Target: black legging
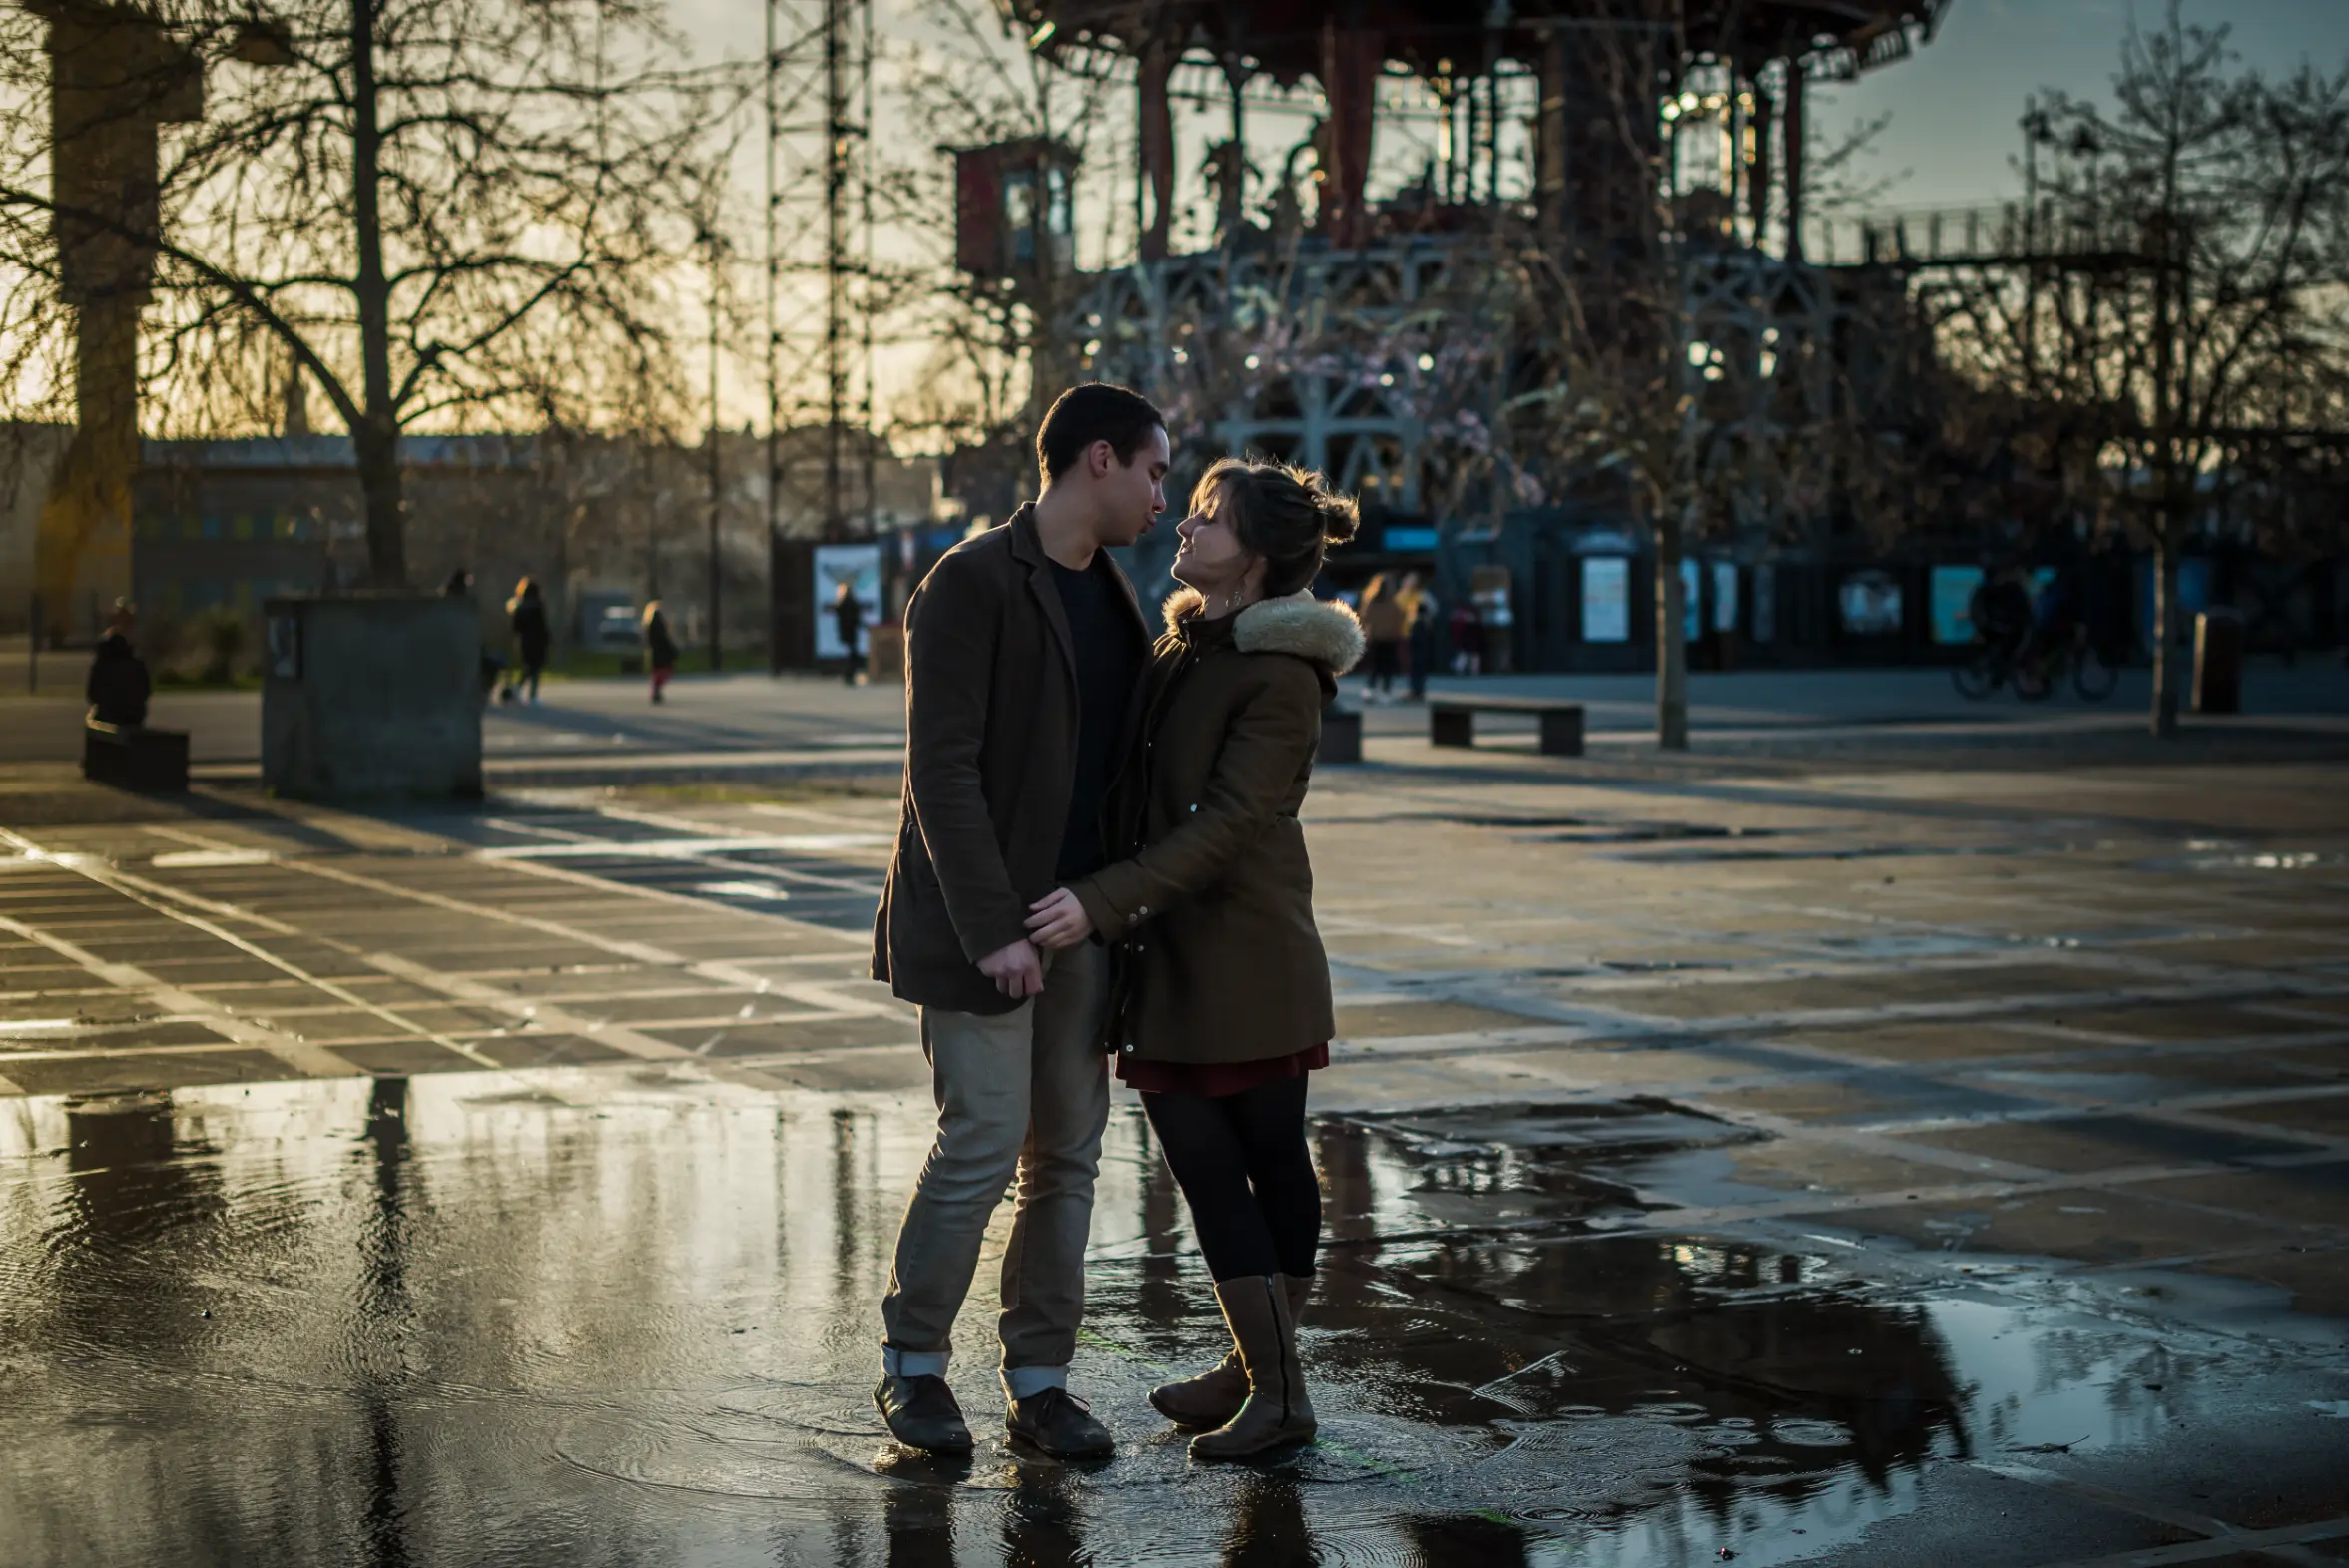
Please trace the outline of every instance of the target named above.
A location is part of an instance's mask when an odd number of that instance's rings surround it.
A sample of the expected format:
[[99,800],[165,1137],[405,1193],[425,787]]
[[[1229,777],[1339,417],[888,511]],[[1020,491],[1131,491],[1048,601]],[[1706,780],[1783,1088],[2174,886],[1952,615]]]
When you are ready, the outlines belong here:
[[1307,1144],[1305,1121],[1307,1076],[1301,1075],[1232,1095],[1212,1097],[1183,1093],[1143,1093],[1143,1106],[1189,1207],[1203,1254],[1215,1282],[1276,1274],[1312,1276],[1321,1223],[1320,1189]]

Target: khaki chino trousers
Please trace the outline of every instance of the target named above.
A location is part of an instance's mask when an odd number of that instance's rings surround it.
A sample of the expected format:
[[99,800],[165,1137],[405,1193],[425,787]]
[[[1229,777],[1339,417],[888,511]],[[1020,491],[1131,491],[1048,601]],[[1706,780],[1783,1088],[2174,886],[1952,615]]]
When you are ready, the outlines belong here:
[[1089,941],[1046,956],[1044,990],[1008,1013],[991,1016],[924,1008],[921,1020],[938,1112],[936,1135],[902,1220],[882,1310],[885,1367],[893,1373],[944,1375],[954,1320],[972,1284],[988,1224],[1015,1180],[1015,1208],[1001,1270],[1000,1333],[1004,1387],[1016,1399],[1065,1382],[1083,1312],[1084,1267],[1101,1143],[1109,1106],[1107,1061],[1098,1044],[1108,993],[1108,954]]

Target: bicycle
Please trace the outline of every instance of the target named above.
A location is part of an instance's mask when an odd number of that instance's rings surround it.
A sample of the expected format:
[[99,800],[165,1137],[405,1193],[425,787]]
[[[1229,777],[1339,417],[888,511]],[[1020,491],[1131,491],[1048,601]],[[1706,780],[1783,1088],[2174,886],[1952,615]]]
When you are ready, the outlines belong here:
[[2116,663],[2089,642],[2084,628],[2074,628],[2068,640],[2059,640],[2044,650],[2028,651],[2014,662],[2011,677],[2017,696],[2025,702],[2045,701],[2069,673],[2074,691],[2083,701],[2098,702],[2108,698],[2117,686],[2118,674]]
[[2016,648],[2014,644],[1978,642],[1974,655],[1965,662],[1952,667],[1952,679],[1958,693],[1969,701],[1982,701],[2015,677],[2018,669]]

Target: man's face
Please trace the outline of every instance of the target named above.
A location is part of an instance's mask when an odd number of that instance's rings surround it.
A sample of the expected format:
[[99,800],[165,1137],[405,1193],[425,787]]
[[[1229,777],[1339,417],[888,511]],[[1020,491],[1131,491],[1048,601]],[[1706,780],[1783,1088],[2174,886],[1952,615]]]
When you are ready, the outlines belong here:
[[1101,505],[1097,527],[1098,543],[1112,548],[1130,545],[1150,530],[1155,519],[1165,508],[1163,483],[1171,462],[1170,441],[1164,428],[1154,428],[1135,450],[1131,463],[1118,463],[1112,450],[1099,487]]

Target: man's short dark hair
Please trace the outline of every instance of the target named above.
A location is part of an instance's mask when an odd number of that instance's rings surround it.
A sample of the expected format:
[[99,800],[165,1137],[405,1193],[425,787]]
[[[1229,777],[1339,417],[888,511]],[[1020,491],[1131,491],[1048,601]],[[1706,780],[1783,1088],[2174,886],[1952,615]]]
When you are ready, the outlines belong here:
[[1166,428],[1165,416],[1149,401],[1134,391],[1110,383],[1082,383],[1062,393],[1049,408],[1039,429],[1036,446],[1040,466],[1047,479],[1063,474],[1095,441],[1108,441],[1121,464],[1130,465],[1138,449],[1154,430]]

